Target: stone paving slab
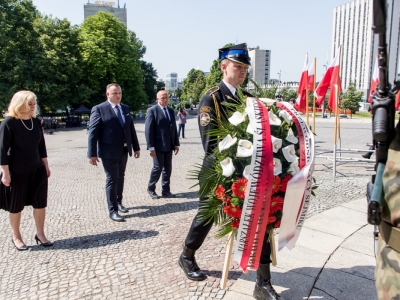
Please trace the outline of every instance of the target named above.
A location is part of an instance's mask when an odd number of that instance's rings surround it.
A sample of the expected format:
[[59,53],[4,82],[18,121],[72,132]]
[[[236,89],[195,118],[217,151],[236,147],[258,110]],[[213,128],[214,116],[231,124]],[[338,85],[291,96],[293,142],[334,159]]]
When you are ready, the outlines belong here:
[[[89,165],[86,158],[87,136],[85,127],[56,130],[52,135],[45,135],[52,175],[49,181],[49,194],[46,221],[46,231],[49,239],[55,242],[55,246],[48,250],[36,245],[33,238],[36,232],[32,216],[32,210],[29,206],[23,211],[21,229],[23,237],[30,250],[26,252],[18,252],[12,247],[8,213],[0,211],[0,229],[3,235],[0,245],[0,299],[205,299],[222,299],[227,291],[219,288],[225,252],[224,240],[214,240],[215,229],[209,235],[196,255],[199,266],[207,271],[208,279],[202,282],[193,282],[185,278],[177,263],[182,244],[198,207],[197,188],[189,189],[195,183],[187,179],[187,172],[204,156],[195,118],[189,118],[186,127],[186,139],[181,139],[181,148],[179,154],[173,157],[173,168],[171,184],[171,192],[178,194],[177,198],[152,200],[145,192],[152,164],[151,159],[145,145],[143,121],[137,122],[136,127],[142,152],[139,159],[129,158],[127,166],[123,204],[130,209],[125,223],[115,223],[108,219],[105,195],[105,177],[101,162],[97,168]],[[315,176],[320,185],[316,192],[316,197],[311,200],[308,217],[365,195],[365,186],[372,173],[367,167],[353,164],[338,165],[338,177],[332,180],[331,163],[325,159],[317,159]],[[360,121],[355,134],[350,129],[355,128],[352,122],[344,123],[342,133],[348,129],[350,138],[342,140],[351,146],[359,139],[370,140],[370,123]],[[332,122],[317,122],[317,145],[319,150],[331,149]],[[233,263],[229,272],[228,290],[242,273],[238,265]],[[332,194],[337,198],[332,201]],[[160,185],[157,190],[160,194]]]

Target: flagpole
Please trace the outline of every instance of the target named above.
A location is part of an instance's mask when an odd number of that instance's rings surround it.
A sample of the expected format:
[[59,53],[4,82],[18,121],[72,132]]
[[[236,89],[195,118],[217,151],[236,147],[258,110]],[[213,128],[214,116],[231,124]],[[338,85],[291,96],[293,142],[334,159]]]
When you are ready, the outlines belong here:
[[308,127],[309,123],[309,116],[308,107],[309,109],[308,102],[308,86],[306,89],[306,123]]
[[[316,111],[316,98],[314,94],[313,95],[313,126],[312,130],[315,135],[316,132],[315,121],[316,115],[315,117]],[[313,91],[315,91],[316,87],[316,79],[315,81],[316,75],[316,58],[314,58],[314,84]]]

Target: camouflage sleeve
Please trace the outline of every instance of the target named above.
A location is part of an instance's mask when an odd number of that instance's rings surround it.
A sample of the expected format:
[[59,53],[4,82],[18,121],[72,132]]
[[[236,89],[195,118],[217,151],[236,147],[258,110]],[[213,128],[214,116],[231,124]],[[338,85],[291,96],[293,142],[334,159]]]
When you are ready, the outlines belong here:
[[215,105],[212,96],[208,94],[204,95],[200,101],[199,107],[198,120],[198,124],[201,138],[204,151],[210,154],[217,145],[217,141],[211,137],[208,133],[209,130],[216,129],[218,125],[217,124],[215,109]]

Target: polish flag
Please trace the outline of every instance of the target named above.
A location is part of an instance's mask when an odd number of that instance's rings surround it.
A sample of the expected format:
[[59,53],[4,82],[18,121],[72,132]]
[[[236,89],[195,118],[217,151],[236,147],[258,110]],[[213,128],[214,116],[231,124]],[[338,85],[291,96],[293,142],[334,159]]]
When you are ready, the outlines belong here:
[[310,68],[308,70],[308,79],[307,81],[308,91],[314,91],[315,79],[314,68],[314,61],[316,60],[312,60],[312,62]]
[[400,110],[400,91],[398,91],[395,99],[395,110],[398,111]]
[[334,113],[336,110],[336,102],[334,89],[334,85],[337,84],[339,88],[339,92],[342,91],[341,83],[339,74],[340,62],[340,52],[341,50],[339,46],[336,53],[337,53],[335,57],[328,68],[324,76],[315,91],[314,94],[317,99],[316,103],[321,106],[327,92],[328,88],[331,88],[331,90],[328,104]]
[[296,109],[301,112],[304,113],[306,112],[306,92],[307,88],[308,72],[308,54],[307,52],[305,60],[298,90],[298,96],[296,100]]
[[379,71],[378,62],[378,58],[376,57],[374,69],[372,76],[372,78],[368,100],[369,103],[372,104],[372,97],[375,92],[376,89],[379,83]]

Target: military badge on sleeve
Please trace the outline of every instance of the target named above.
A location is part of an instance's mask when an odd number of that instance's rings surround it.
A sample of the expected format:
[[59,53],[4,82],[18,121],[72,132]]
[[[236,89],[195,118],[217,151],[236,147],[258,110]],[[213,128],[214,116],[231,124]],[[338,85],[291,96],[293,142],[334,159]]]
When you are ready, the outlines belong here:
[[210,122],[210,117],[209,113],[205,112],[204,112],[200,114],[200,125],[203,126],[207,126]]

